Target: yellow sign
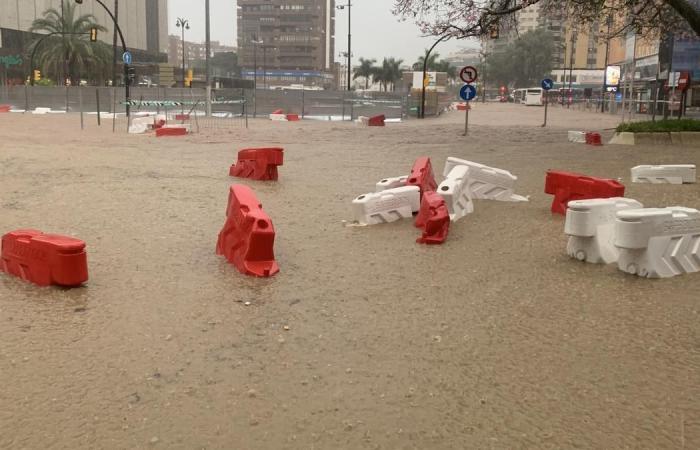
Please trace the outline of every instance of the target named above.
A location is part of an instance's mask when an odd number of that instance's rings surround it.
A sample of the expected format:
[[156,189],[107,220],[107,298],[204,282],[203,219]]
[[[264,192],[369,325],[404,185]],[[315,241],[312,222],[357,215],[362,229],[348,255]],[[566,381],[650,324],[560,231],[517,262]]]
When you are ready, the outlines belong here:
[[33,72],[33,77],[34,81],[40,81],[41,79],[41,71],[37,69],[36,68]]
[[423,83],[424,87],[428,87],[430,85],[431,81],[430,77],[428,76],[426,76],[423,81]]

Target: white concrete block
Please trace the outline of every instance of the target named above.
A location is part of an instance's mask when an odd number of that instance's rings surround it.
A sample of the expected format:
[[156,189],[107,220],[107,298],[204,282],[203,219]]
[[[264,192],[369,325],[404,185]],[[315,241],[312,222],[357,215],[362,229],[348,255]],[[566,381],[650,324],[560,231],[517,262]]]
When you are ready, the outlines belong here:
[[405,186],[408,178],[408,176],[401,176],[399,177],[387,178],[380,181],[376,183],[375,192],[379,192],[387,190]]
[[700,210],[681,207],[669,207],[626,210],[618,212],[615,229],[615,244],[619,251],[618,266],[620,270],[643,277],[654,278],[665,278],[700,271]]
[[414,212],[420,211],[420,188],[417,186],[405,186],[374,193],[363,194],[352,201],[354,220],[362,224],[372,225],[376,224],[393,222],[405,218],[411,218]]
[[586,132],[582,131],[568,131],[568,139],[570,142],[577,143],[586,143]]
[[566,215],[565,232],[569,237],[567,248],[567,254],[573,258],[591,263],[598,263],[609,264],[618,261],[619,252],[615,245],[614,237],[616,216],[618,212],[623,210],[644,208],[642,204],[635,200],[624,198],[608,198],[573,201],[569,202]]
[[465,165],[459,165],[452,168],[447,177],[438,187],[437,193],[444,198],[452,221],[456,221],[473,212],[474,208],[469,188],[468,179],[470,168]]
[[631,168],[631,174],[632,182],[637,183],[666,184],[671,184],[696,183],[696,166],[691,164],[684,165],[642,165]]
[[469,167],[468,177],[469,189],[472,199],[482,199],[502,201],[520,202],[529,201],[526,197],[521,196],[514,193],[517,177],[508,171],[502,169],[491,167],[478,163],[453,157],[448,157],[443,174],[446,177],[453,168],[460,165]]

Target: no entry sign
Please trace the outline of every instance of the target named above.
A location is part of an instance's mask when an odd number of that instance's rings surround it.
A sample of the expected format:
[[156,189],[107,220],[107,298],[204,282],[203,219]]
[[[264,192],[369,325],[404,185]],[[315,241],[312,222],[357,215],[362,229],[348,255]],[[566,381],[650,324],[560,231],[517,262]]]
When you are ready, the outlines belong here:
[[461,69],[460,73],[460,77],[466,84],[472,83],[477,80],[478,74],[476,68],[472,66],[466,66]]

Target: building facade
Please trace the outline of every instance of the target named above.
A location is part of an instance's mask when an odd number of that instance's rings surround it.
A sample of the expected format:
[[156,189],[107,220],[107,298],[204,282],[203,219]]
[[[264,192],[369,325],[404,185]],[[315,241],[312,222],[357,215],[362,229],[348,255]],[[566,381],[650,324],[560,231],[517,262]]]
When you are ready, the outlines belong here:
[[[182,67],[183,59],[183,42],[180,36],[168,35],[168,64],[177,67]],[[185,69],[190,68],[195,61],[204,61],[206,58],[206,44],[187,41],[185,41]],[[218,53],[228,53],[237,51],[237,47],[224,45],[217,41],[210,41],[211,57]]]
[[265,79],[266,87],[288,86],[298,84],[327,87],[333,87],[335,75],[334,41],[335,19],[335,0],[295,0],[291,2],[287,0],[238,0],[238,37],[239,63],[243,69],[242,74],[245,79]]

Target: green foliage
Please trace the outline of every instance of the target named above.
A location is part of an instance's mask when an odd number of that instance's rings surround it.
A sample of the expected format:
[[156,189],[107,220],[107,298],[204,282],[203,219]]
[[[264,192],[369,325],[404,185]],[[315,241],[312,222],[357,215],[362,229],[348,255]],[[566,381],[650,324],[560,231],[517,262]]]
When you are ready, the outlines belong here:
[[617,132],[692,132],[700,132],[700,120],[686,119],[679,120],[675,119],[669,119],[669,120],[637,122],[627,123],[620,124],[617,128]]
[[[91,28],[95,28],[99,31],[106,32],[106,28],[96,23],[96,19],[92,14],[82,15],[76,18],[76,5],[72,2],[65,2],[63,14],[53,8],[47,9],[41,18],[35,19],[29,31],[42,34],[61,33],[45,38],[37,50],[34,63],[45,73],[52,73],[56,75],[56,79],[61,79],[66,67],[72,85],[78,85],[81,75],[90,75],[94,78],[103,78],[111,71],[112,59],[112,47],[102,42],[90,42],[89,32]],[[29,45],[26,53],[31,54],[41,38],[38,38]]]
[[369,89],[369,82],[370,78],[374,75],[378,68],[373,65],[376,63],[376,59],[366,59],[361,57],[359,66],[355,67],[354,71],[353,80],[355,80],[360,77],[363,77],[365,80],[365,90]]
[[[444,59],[438,60],[440,54],[436,52],[430,55],[427,60],[427,71],[434,72],[445,72],[450,79],[456,79],[458,75],[457,68]],[[413,70],[418,71],[422,71],[425,60],[425,55],[419,57],[417,62],[413,64]],[[426,48],[426,55],[428,51]]]
[[507,46],[503,52],[488,55],[485,60],[485,69],[487,78],[502,85],[523,88],[538,86],[541,79],[551,73],[554,48],[553,39],[550,33],[544,29],[535,29],[524,34],[517,40]]
[[374,83],[379,83],[384,87],[384,91],[388,91],[389,84],[392,88],[392,91],[395,90],[395,83],[401,79],[402,75],[400,67],[403,62],[401,59],[397,60],[393,58],[384,58],[381,66],[376,68],[372,75]]

